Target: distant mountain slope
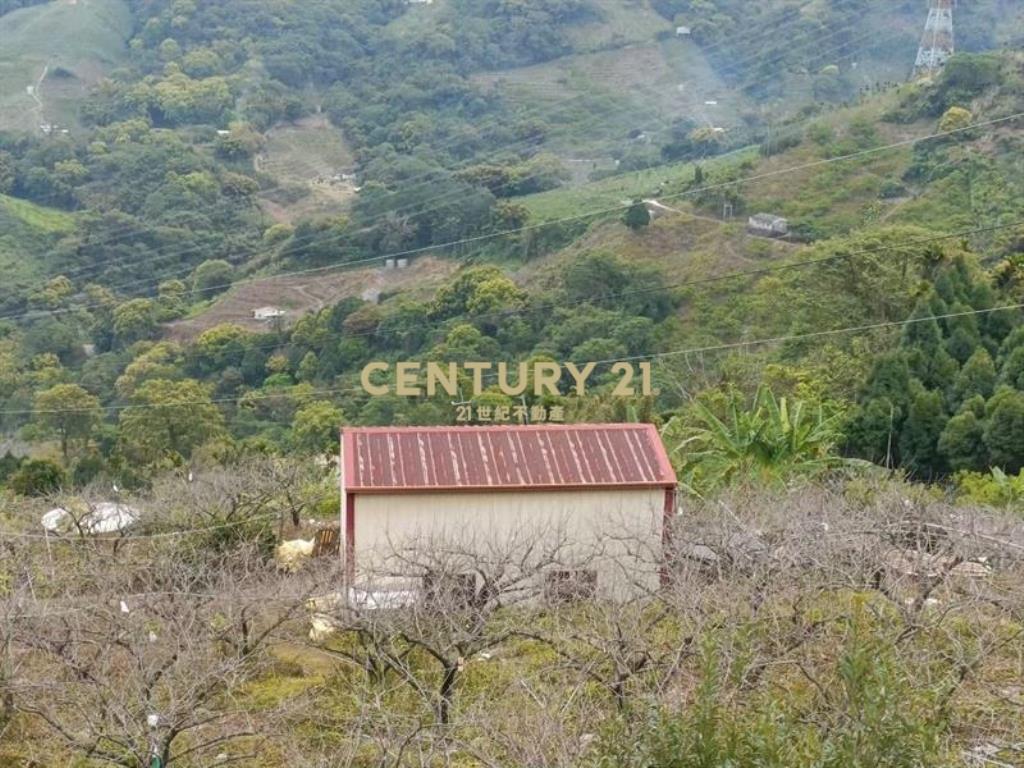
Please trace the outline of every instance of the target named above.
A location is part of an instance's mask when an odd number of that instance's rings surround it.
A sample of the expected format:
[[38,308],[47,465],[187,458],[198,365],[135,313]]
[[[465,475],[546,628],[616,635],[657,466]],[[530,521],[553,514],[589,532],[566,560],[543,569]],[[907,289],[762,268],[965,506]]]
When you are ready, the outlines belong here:
[[0,15],[5,14],[24,7],[42,4],[49,1],[47,0],[0,0]]
[[[573,164],[588,157],[604,168],[615,159],[632,168],[650,165],[679,123],[684,133],[698,127],[726,128],[730,146],[814,104],[846,104],[882,84],[904,82],[910,75],[927,15],[927,3],[894,3],[877,0],[770,0],[754,4],[729,0],[713,3],[684,0],[654,0],[647,2],[594,3],[595,19],[566,29],[574,49],[565,55],[526,67],[499,67],[474,75],[474,81],[522,109],[530,109],[551,124],[548,149]],[[1019,0],[974,0],[958,3],[955,21],[958,50],[975,52],[1019,44],[1024,33],[1024,3]],[[407,13],[399,22],[415,17],[420,33],[429,33],[428,21],[443,25],[445,16],[429,5]]]
[[127,50],[126,42],[132,31],[132,19],[127,3],[122,0],[57,0],[43,4],[20,8],[0,17],[0,130],[39,131],[39,125],[52,124],[64,127],[75,124],[77,107],[89,87],[99,80],[105,70],[121,61]]

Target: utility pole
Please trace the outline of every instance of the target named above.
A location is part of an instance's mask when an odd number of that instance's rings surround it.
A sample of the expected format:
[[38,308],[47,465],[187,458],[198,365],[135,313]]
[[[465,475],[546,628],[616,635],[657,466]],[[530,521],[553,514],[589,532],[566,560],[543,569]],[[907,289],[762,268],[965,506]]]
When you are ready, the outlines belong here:
[[925,28],[917,55],[913,76],[916,78],[932,76],[942,69],[946,62],[955,53],[954,38],[953,11],[955,0],[929,0],[929,12]]

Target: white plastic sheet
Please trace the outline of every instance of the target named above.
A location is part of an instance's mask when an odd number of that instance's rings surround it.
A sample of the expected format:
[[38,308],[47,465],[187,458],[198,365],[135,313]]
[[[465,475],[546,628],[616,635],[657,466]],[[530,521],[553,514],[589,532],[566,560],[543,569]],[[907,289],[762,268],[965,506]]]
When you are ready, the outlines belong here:
[[[113,502],[101,502],[92,506],[79,520],[79,526],[83,532],[94,534],[109,534],[124,530],[136,522],[139,516],[137,510],[126,505]],[[55,508],[44,514],[41,519],[41,524],[44,530],[53,533],[76,531],[74,519],[68,510],[61,508]]]

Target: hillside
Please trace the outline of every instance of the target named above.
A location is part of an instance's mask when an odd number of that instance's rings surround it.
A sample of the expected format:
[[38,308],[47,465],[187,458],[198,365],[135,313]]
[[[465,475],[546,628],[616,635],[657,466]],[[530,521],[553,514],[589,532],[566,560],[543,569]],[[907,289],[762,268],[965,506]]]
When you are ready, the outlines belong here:
[[0,16],[0,39],[4,40],[0,53],[0,130],[39,131],[42,125],[54,126],[56,131],[78,127],[78,111],[89,90],[113,67],[124,61],[132,24],[128,4],[122,0],[54,0],[47,3],[19,9]]
[[262,206],[276,222],[292,224],[299,219],[337,214],[346,210],[357,193],[354,178],[355,163],[341,131],[330,125],[324,116],[309,116],[293,123],[275,126],[265,133],[265,142],[259,153],[253,158],[255,171],[273,179],[275,185],[263,194]]
[[0,493],[0,766],[107,768],[928,768],[1024,766],[1024,52],[1024,0],[959,0],[954,8],[956,55],[911,78],[926,3],[846,0],[0,0]]
[[54,267],[50,251],[60,237],[72,231],[74,227],[74,218],[63,211],[43,207],[0,194],[0,268],[6,278],[0,292],[0,304],[9,312],[14,305],[16,296],[23,291],[39,287],[41,281],[50,276]]
[[166,337],[179,341],[192,341],[204,332],[223,324],[231,324],[256,334],[267,329],[267,323],[253,318],[253,310],[270,305],[287,312],[278,324],[287,328],[308,314],[318,312],[348,299],[366,300],[376,296],[399,293],[420,297],[429,297],[457,267],[451,262],[423,257],[406,269],[386,269],[382,267],[315,272],[291,277],[268,277],[249,280],[234,287],[191,316],[168,323]]
[[696,116],[700,125],[737,125],[740,113],[751,105],[744,97],[719,98],[728,90],[702,55],[699,47],[689,41],[669,39],[658,42],[649,40],[593,53],[583,53],[534,66],[477,74],[474,78],[488,93],[499,94],[513,105],[544,105],[556,124],[545,145],[566,161],[590,169],[607,168],[633,139],[632,152],[665,142],[675,121]]
[[[0,254],[10,279],[4,290],[7,430],[45,453],[56,428],[33,409],[36,399],[65,384],[104,415],[89,427],[83,456],[61,455],[64,468],[143,484],[158,467],[187,460],[205,442],[149,449],[121,418],[122,412],[171,394],[137,389],[148,380],[229,406],[213,432],[240,451],[296,445],[312,413],[362,424],[448,422],[451,403],[443,397],[376,400],[361,390],[360,371],[367,362],[442,359],[595,361],[594,388],[588,397],[554,399],[575,420],[639,418],[692,429],[704,397],[719,415],[767,387],[830,412],[839,432],[833,449],[852,458],[888,463],[930,482],[963,483],[959,472],[1019,471],[995,414],[1018,406],[1017,306],[1020,295],[1022,67],[1017,53],[958,54],[935,78],[869,84],[869,64],[840,61],[811,34],[853,13],[848,3],[768,4],[753,19],[764,26],[778,14],[797,31],[776,68],[778,35],[755,23],[750,73],[727,55],[738,16],[703,17],[703,5],[615,5],[549,0],[496,10],[468,1],[362,10],[327,2],[282,20],[279,39],[266,32],[274,16],[157,3],[134,9],[141,29],[117,69],[82,101],[80,127],[66,135],[0,133]],[[611,361],[654,360],[659,393],[627,405],[614,397]],[[878,33],[867,50],[848,37],[842,48],[885,68],[904,54]],[[748,218],[761,213],[785,218],[786,236],[774,239],[748,230]],[[45,3],[11,12],[3,20],[29,40],[28,15],[61,11]],[[907,7],[871,16],[898,37],[907,33]],[[285,311],[285,321],[266,324],[251,315],[265,305]],[[626,14],[635,20],[627,40],[606,34]],[[529,36],[524,21],[547,20],[543,35]],[[812,90],[776,89],[778,80],[800,80]],[[994,6],[979,2],[960,14],[995,14]],[[1005,24],[974,45],[1008,39]],[[690,35],[677,35],[673,24],[692,15]],[[706,90],[675,89],[686,76]],[[405,271],[384,267],[398,257],[411,262]],[[699,486],[706,471],[683,464]],[[288,47],[303,38],[320,53]],[[999,11],[1011,21],[1018,8],[1009,2]],[[922,338],[902,326],[926,325]]]

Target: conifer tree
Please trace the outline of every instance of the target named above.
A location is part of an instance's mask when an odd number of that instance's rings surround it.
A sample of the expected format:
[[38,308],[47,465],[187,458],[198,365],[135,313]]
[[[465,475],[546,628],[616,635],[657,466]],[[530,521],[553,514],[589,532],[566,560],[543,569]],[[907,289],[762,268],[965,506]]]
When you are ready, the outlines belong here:
[[939,440],[948,420],[943,405],[943,398],[938,391],[930,391],[918,386],[909,406],[907,417],[900,435],[900,451],[903,465],[912,471],[916,476],[926,479],[930,479],[945,473],[947,469],[946,463],[938,448]]
[[1012,350],[1006,357],[1002,364],[1000,375],[1000,383],[1005,384],[1019,390],[1024,390],[1024,344]]
[[957,376],[954,385],[954,392],[957,402],[961,403],[975,396],[979,396],[986,399],[992,396],[996,382],[996,371],[994,363],[988,352],[984,347],[980,347],[969,358]]
[[1015,474],[1024,468],[1024,393],[1004,386],[999,390],[988,403],[988,420],[984,435],[984,440],[989,452],[992,464],[999,467],[1009,474]]
[[988,465],[988,451],[984,441],[985,423],[985,403],[981,396],[974,396],[965,402],[959,413],[949,420],[939,439],[938,448],[952,470],[965,470],[980,471]]

